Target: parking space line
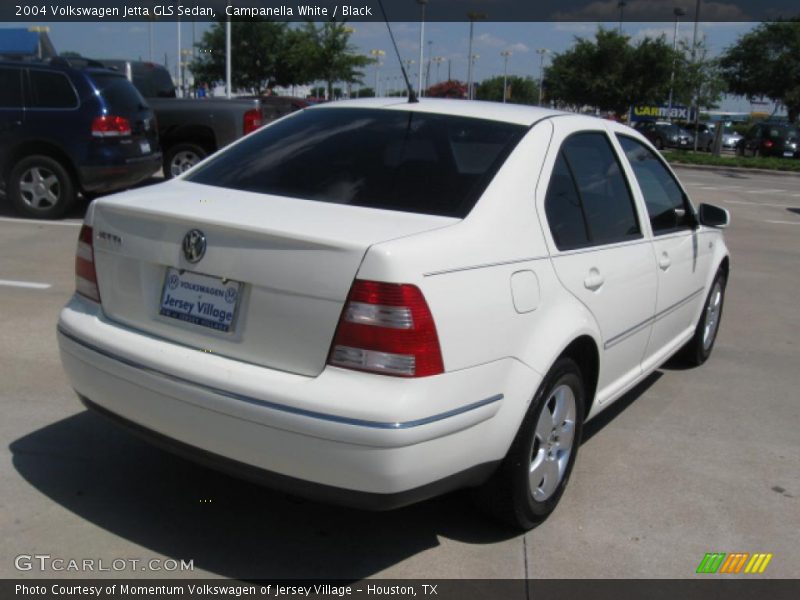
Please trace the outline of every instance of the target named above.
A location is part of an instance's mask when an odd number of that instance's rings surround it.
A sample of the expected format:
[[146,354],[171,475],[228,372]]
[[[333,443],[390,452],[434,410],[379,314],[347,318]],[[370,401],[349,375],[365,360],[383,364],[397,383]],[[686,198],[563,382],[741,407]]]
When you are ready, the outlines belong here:
[[744,189],[745,193],[754,194],[761,194],[780,193],[785,192],[788,190],[780,189],[768,189],[764,190],[745,190]]
[[83,221],[77,220],[71,220],[55,221],[31,219],[4,217],[0,217],[0,222],[17,223],[21,223],[43,225],[73,226],[81,226]]
[[47,289],[51,287],[51,284],[39,283],[35,282],[31,282],[8,280],[0,280],[0,286],[33,289]]
[[779,224],[800,225],[800,221],[775,220],[767,220],[765,221],[766,223]]

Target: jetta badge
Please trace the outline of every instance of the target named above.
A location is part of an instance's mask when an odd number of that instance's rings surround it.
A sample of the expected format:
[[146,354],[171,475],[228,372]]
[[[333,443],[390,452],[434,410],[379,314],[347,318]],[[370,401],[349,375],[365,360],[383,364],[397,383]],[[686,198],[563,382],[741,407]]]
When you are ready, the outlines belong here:
[[207,244],[206,238],[202,231],[195,229],[191,229],[185,236],[183,240],[182,247],[185,258],[191,263],[197,263],[202,259],[205,253]]

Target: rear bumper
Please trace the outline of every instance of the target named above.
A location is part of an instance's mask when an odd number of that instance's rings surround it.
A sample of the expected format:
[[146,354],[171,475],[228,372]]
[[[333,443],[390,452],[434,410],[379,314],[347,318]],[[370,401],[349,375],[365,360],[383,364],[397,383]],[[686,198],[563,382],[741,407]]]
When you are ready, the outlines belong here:
[[148,178],[162,167],[162,155],[159,151],[146,156],[127,160],[118,164],[95,166],[83,166],[79,168],[79,174],[82,190],[90,192],[108,192],[132,186]]
[[58,336],[62,362],[73,387],[89,406],[121,421],[181,454],[292,493],[365,508],[392,508],[483,481],[506,453],[533,392],[531,377],[539,377],[518,361],[507,359],[435,377],[413,380],[385,377],[327,367],[318,377],[305,377],[271,370],[172,344],[106,321],[97,305],[75,298],[61,313]]

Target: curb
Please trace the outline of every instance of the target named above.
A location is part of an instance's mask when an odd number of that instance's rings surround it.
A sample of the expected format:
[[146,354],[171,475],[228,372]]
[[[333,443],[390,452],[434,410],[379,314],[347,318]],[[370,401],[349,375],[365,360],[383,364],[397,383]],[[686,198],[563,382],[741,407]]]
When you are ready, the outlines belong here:
[[683,168],[704,171],[711,171],[744,174],[761,174],[785,176],[796,177],[800,177],[800,172],[796,171],[784,171],[767,169],[714,165],[700,165],[676,162],[670,162],[667,158],[667,161],[672,168]]

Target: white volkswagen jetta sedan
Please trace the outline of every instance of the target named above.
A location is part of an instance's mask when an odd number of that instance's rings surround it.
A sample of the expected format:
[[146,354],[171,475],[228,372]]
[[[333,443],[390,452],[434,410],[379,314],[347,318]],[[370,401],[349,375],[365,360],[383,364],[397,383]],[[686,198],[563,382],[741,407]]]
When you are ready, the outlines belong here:
[[368,508],[393,508],[461,487],[476,487],[485,507],[518,527],[529,528],[552,512],[563,492],[576,457],[583,425],[678,351],[695,365],[704,362],[714,348],[730,261],[720,229],[729,224],[727,211],[707,204],[695,209],[675,175],[644,137],[628,127],[594,118],[528,107],[463,101],[375,99],[314,107],[286,117],[224,149],[173,181],[100,199],[91,204],[78,242],[75,295],[61,313],[57,331],[62,360],[71,383],[86,405],[181,453],[293,493]]

